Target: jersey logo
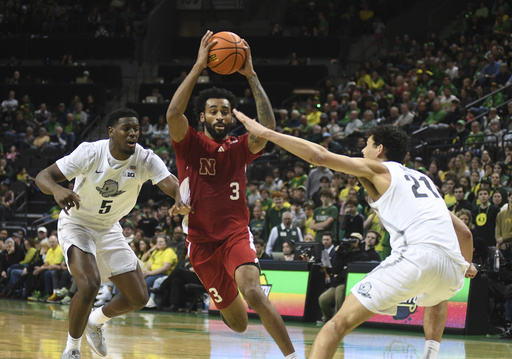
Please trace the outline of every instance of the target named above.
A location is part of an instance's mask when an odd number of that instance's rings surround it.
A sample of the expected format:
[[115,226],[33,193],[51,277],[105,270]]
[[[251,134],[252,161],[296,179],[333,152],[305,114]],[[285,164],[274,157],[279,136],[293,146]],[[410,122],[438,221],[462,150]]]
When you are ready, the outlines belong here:
[[220,148],[219,146],[218,152],[225,152],[225,149],[221,146]]
[[371,295],[369,293],[372,288],[371,282],[361,283],[358,289],[358,293],[362,295],[364,297],[371,299]]
[[104,197],[108,198],[109,197],[115,197],[125,192],[126,191],[120,191],[118,190],[119,184],[115,181],[110,179],[105,181],[103,187],[96,187],[96,188],[100,194]]
[[215,159],[207,158],[200,158],[200,167],[199,174],[202,175],[210,175],[214,176],[216,173],[216,161]]

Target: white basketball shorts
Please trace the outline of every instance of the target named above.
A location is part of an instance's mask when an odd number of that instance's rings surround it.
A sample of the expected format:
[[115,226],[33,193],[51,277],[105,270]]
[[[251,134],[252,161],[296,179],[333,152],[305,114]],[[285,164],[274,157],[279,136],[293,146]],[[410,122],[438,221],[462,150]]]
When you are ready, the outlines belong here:
[[58,236],[59,242],[63,250],[66,262],[69,267],[67,251],[73,245],[85,252],[90,253],[95,256],[101,278],[102,283],[109,282],[110,277],[133,271],[137,268],[138,260],[135,254],[127,242],[122,232],[122,228],[118,222],[111,227],[103,229],[95,228],[81,224],[65,217],[61,217],[58,222]]
[[416,297],[418,305],[425,307],[433,306],[452,297],[462,288],[467,265],[459,265],[443,251],[435,247],[429,246],[413,245],[395,251],[378,266],[351,289],[352,294],[369,310],[377,314],[396,315],[397,311],[397,305],[401,302]]

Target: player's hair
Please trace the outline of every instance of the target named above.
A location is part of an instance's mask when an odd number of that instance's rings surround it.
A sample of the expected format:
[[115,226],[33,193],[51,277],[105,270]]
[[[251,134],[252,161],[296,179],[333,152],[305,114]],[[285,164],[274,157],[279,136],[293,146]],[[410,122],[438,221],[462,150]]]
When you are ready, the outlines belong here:
[[227,99],[231,106],[231,110],[235,108],[237,104],[236,98],[234,94],[228,90],[215,87],[214,87],[201,91],[196,98],[194,108],[194,113],[199,121],[201,113],[205,111],[206,101],[211,98],[220,99]]
[[372,136],[376,147],[377,146],[382,144],[385,150],[385,155],[387,160],[402,163],[409,149],[409,138],[403,130],[391,125],[383,125],[374,127],[367,131],[367,136],[368,138]]
[[127,108],[121,108],[114,111],[110,114],[106,124],[107,128],[112,127],[118,122],[120,118],[135,117],[138,121],[139,117],[139,116],[137,112],[131,109]]

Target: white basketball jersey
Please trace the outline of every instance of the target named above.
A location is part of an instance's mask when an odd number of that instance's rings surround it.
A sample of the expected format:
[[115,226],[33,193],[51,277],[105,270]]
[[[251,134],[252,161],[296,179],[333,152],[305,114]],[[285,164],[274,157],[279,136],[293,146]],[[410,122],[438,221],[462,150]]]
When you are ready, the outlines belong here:
[[377,211],[382,222],[390,235],[390,243],[393,250],[399,250],[402,246],[415,245],[434,245],[441,248],[458,263],[465,264],[449,212],[442,197],[429,177],[420,172],[406,167],[396,162],[383,162],[391,174],[391,184],[384,194],[376,201],[369,204]]
[[[74,190],[81,198],[79,210],[74,207],[69,210],[69,218],[78,222],[101,227],[109,227],[118,222],[121,218],[129,213],[135,205],[142,185],[150,179],[154,185],[168,177],[170,173],[163,162],[157,155],[137,144],[135,151],[127,160],[121,161],[112,157],[109,148],[109,139],[92,142],[85,142],[81,144],[70,154],[58,160],[56,164],[68,180],[75,179]],[[67,216],[62,210],[60,216]]]

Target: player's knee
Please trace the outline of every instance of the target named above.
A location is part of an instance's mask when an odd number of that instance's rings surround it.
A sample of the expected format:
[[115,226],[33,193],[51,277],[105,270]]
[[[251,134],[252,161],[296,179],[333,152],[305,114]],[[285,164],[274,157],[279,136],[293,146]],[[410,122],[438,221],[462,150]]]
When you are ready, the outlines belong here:
[[266,298],[263,292],[262,291],[260,286],[250,286],[246,288],[245,289],[243,293],[244,297],[247,302],[251,307],[255,308],[259,307],[264,300],[266,300]]
[[221,317],[223,321],[229,328],[238,333],[244,333],[247,328],[248,324],[248,320],[247,316],[241,316],[230,322],[224,317],[221,312]]
[[137,310],[143,308],[147,303],[149,299],[149,295],[147,291],[143,291],[138,295],[130,299],[130,305],[132,310]]
[[347,320],[343,319],[343,317],[339,315],[336,315],[328,321],[326,325],[329,329],[333,335],[334,335],[338,336],[340,340],[344,337],[349,333],[349,328],[347,325]]
[[95,298],[99,290],[101,283],[101,282],[100,278],[88,277],[77,283],[78,289],[81,293],[82,298],[83,298],[87,301],[94,301]]

